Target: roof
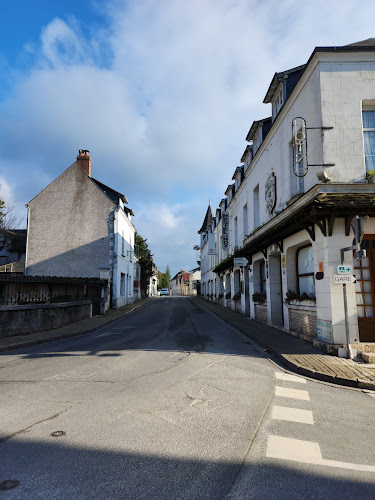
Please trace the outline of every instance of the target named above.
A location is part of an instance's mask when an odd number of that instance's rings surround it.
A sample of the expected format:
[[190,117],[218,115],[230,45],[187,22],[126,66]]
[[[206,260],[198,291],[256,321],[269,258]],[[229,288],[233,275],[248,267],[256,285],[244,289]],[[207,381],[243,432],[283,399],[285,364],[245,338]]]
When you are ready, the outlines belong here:
[[282,72],[276,72],[271,82],[265,97],[263,101],[263,103],[270,103],[276,91],[280,84],[284,79],[285,77],[297,72],[304,70],[306,65],[305,64]]
[[237,166],[232,177],[232,180],[235,180],[236,176],[243,171],[243,167],[242,166],[238,166],[238,168]]
[[252,149],[252,145],[247,145],[242,156],[240,161],[243,163],[245,161],[246,157]]
[[204,221],[201,228],[198,232],[198,234],[200,234],[207,231],[209,223],[211,222],[209,219],[213,220],[212,219],[212,211],[210,203],[207,209]]
[[125,196],[117,191],[109,187],[97,180],[91,177],[89,178],[100,187],[104,193],[108,195],[117,205],[118,203],[118,199],[120,199],[125,203],[127,204],[128,202]]
[[246,137],[246,139],[248,142],[252,141],[255,134],[258,128],[267,122],[272,122],[272,117],[269,117],[259,120],[253,122],[249,131]]
[[375,38],[368,38],[368,39],[350,44],[346,45],[346,47],[368,47],[375,46]]
[[288,76],[294,73],[301,72],[295,84],[300,78],[310,62],[315,53],[322,52],[348,52],[375,51],[375,38],[368,38],[368,39],[341,46],[335,46],[315,47],[315,48],[306,64],[281,72],[275,73],[263,102],[268,103],[271,101],[278,86],[285,76]]

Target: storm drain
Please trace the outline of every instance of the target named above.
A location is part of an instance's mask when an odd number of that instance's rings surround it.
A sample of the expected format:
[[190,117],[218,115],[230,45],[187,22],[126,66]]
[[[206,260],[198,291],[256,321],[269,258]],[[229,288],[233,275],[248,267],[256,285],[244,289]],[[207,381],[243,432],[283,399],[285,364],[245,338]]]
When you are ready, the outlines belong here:
[[9,490],[18,486],[19,485],[19,481],[15,480],[6,480],[1,483],[0,484],[0,490]]

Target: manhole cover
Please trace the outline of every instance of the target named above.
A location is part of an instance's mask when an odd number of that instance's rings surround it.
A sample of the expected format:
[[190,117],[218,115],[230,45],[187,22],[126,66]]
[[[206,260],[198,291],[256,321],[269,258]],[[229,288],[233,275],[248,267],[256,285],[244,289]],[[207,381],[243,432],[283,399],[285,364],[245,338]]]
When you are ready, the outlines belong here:
[[19,481],[15,480],[6,480],[1,483],[0,484],[0,490],[9,490],[18,486],[19,485]]
[[55,437],[59,437],[67,435],[66,434],[66,432],[62,431],[55,431],[51,433],[51,436]]

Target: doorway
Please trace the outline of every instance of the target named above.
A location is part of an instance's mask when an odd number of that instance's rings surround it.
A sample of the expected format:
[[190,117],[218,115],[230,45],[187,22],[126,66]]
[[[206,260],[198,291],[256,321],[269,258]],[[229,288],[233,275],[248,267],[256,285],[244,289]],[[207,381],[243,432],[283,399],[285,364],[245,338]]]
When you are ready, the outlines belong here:
[[366,258],[359,260],[354,259],[354,273],[356,277],[356,298],[359,333],[360,342],[375,342],[375,319],[374,315],[375,299],[375,235],[364,235],[362,242],[362,248],[366,249],[367,254]]

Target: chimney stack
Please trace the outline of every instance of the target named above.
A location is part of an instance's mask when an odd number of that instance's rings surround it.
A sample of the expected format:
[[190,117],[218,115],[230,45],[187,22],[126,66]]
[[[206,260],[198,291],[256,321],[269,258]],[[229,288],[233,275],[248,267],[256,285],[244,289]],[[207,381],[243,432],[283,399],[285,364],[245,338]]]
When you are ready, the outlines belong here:
[[89,151],[87,150],[79,150],[79,153],[77,157],[77,162],[83,169],[90,178],[91,176],[91,159],[89,155]]

